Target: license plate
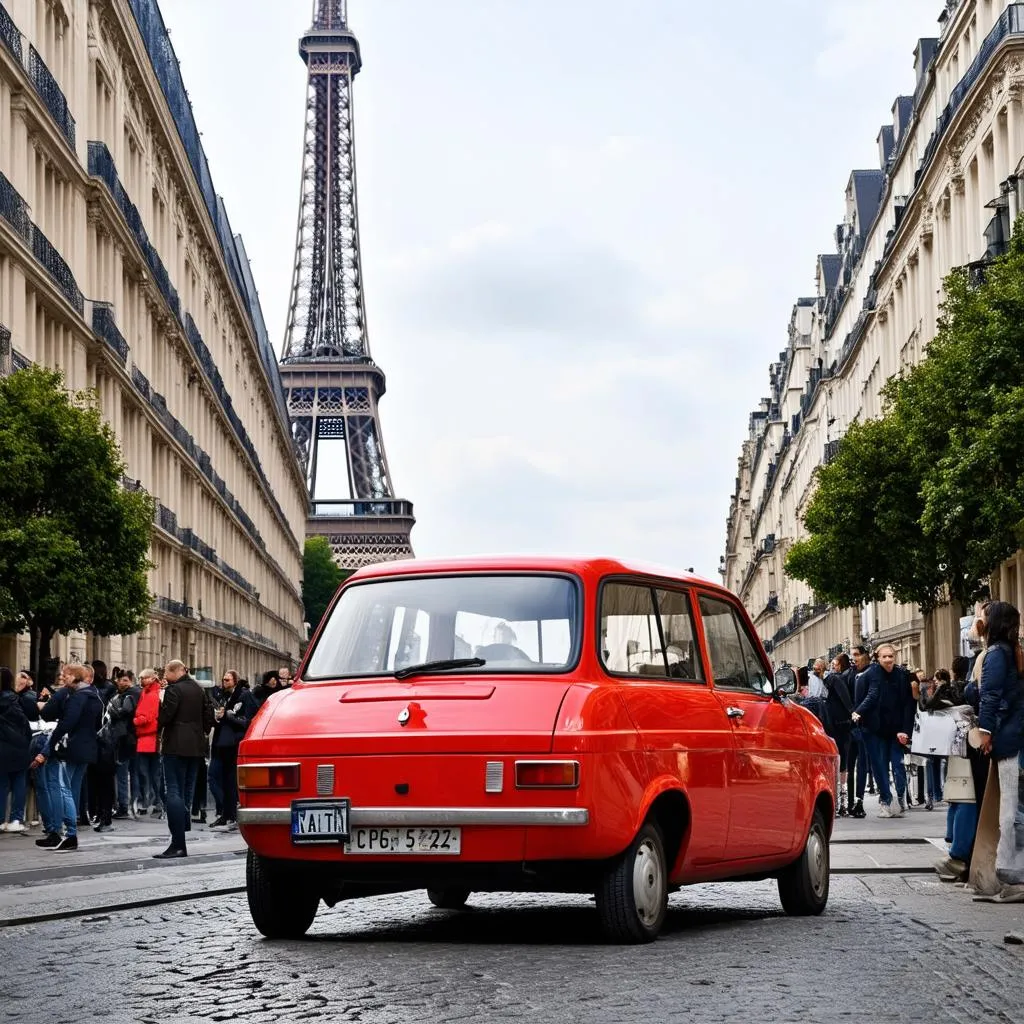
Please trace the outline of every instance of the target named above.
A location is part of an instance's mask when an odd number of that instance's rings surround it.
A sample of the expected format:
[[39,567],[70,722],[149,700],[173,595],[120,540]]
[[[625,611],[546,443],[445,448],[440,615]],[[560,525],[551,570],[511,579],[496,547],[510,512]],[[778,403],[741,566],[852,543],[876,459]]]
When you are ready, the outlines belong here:
[[291,834],[293,843],[340,842],[349,839],[349,801],[310,801],[293,803],[292,810]]
[[352,855],[458,855],[461,851],[461,828],[403,827],[359,827],[352,829],[350,838],[345,846],[345,853]]

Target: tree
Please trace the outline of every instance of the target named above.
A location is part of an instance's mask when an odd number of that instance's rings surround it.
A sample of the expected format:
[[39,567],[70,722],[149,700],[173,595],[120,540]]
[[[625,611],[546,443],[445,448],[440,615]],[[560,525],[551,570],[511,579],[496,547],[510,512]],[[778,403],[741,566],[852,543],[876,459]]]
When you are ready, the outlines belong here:
[[1024,300],[1024,220],[1018,221],[1006,254],[986,265],[981,281],[961,267],[945,279],[945,297],[936,334],[921,362],[888,382],[883,389],[883,419],[850,427],[834,463],[818,470],[818,488],[803,519],[811,536],[792,546],[785,571],[811,584],[819,594],[840,605],[854,605],[891,591],[898,600],[917,602],[927,614],[945,597],[966,604],[980,596],[992,571],[1024,544]]
[[320,536],[314,536],[305,541],[303,566],[304,570],[302,593],[306,621],[309,625],[311,633],[316,630],[339,585],[352,574],[352,570],[343,570],[334,562],[333,552],[327,538]]
[[6,630],[28,630],[31,638],[31,667],[37,672],[46,665],[54,633],[84,630],[100,635],[131,634],[143,628],[151,602],[147,577],[154,502],[147,494],[122,489],[124,466],[111,428],[102,422],[92,393],[68,393],[59,372],[31,366],[0,380],[0,618]]
[[899,600],[917,602],[927,609],[935,605],[943,581],[933,544],[923,535],[919,523],[923,502],[920,496],[921,465],[916,452],[894,417],[852,424],[832,462],[817,469],[817,488],[803,517],[809,536],[792,545],[784,566],[788,575],[806,581],[820,598],[843,608],[883,599],[890,589]]

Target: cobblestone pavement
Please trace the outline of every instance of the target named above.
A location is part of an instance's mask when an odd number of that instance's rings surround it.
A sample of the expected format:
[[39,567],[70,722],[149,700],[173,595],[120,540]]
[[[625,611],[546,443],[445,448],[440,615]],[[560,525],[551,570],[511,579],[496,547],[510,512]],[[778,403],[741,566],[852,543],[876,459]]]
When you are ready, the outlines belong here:
[[665,935],[650,947],[610,947],[599,943],[593,906],[584,897],[487,895],[474,897],[468,913],[435,911],[422,893],[372,898],[322,910],[304,941],[271,943],[260,938],[251,926],[243,897],[226,897],[9,929],[1,933],[0,1018],[10,1022],[58,1024],[86,1019],[162,1023],[193,1021],[345,1021],[394,1024],[417,1021],[646,1022],[950,1022],[1024,1020],[1018,984],[1024,953],[1001,942],[1004,931],[1021,927],[1022,907],[974,904],[965,893],[923,877],[834,877],[830,907],[820,919],[787,919],[771,883],[693,887],[673,896]]

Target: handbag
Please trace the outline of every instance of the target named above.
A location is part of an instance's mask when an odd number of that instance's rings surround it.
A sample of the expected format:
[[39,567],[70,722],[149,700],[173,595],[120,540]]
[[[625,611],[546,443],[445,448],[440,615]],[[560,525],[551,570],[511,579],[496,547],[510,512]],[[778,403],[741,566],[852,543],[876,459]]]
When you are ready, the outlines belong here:
[[947,773],[944,785],[943,794],[946,801],[950,803],[975,803],[977,798],[971,764],[967,757],[951,756],[947,763]]
[[949,756],[956,731],[956,721],[948,711],[918,711],[915,720],[911,748],[913,754],[941,756]]

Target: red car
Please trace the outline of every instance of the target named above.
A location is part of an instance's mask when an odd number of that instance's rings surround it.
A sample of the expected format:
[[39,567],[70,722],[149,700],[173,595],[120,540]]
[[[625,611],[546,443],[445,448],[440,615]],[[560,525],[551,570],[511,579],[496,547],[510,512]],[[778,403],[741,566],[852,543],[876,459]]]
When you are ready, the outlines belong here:
[[613,942],[653,941],[665,920],[669,892],[695,882],[776,877],[783,906],[791,914],[820,914],[829,892],[829,841],[836,795],[837,751],[814,716],[786,696],[796,688],[792,669],[775,676],[745,612],[733,594],[712,583],[611,559],[506,558],[386,563],[359,571],[341,587],[290,689],[272,697],[256,716],[240,749],[238,822],[248,847],[247,888],[253,923],[267,937],[297,937],[309,929],[321,900],[331,906],[344,898],[422,888],[438,908],[459,909],[475,890],[593,893],[603,932]]

